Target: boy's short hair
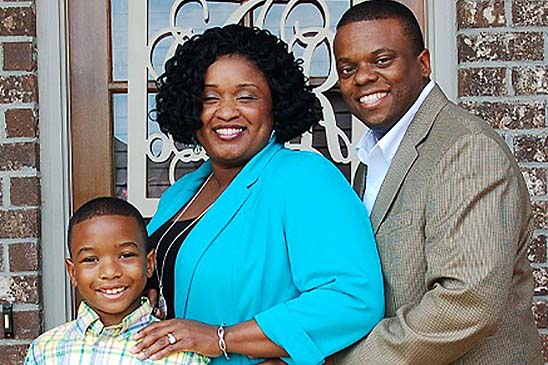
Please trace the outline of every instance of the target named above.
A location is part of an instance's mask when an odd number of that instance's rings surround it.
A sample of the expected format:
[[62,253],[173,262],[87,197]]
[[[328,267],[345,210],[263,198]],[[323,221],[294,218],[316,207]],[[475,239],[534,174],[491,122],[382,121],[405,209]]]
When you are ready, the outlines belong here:
[[70,253],[73,229],[75,225],[84,221],[97,217],[109,215],[126,216],[134,219],[137,224],[139,231],[142,237],[147,254],[150,250],[148,243],[148,235],[146,229],[146,224],[141,214],[137,209],[137,208],[127,201],[113,197],[98,197],[87,202],[79,208],[76,211],[69,220],[68,233],[68,248]]
[[418,22],[412,11],[404,5],[396,1],[390,0],[371,0],[362,2],[351,7],[343,14],[337,25],[337,29],[345,25],[357,22],[390,19],[395,19],[399,21],[411,43],[413,50],[416,55],[420,54],[425,48],[424,38]]

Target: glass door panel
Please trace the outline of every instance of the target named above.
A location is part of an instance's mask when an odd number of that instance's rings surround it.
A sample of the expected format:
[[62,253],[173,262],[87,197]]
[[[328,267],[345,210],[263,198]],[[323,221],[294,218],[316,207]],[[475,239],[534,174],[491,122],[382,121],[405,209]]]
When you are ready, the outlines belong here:
[[[163,71],[163,65],[173,54],[177,46],[194,34],[202,33],[207,28],[233,22],[265,28],[286,41],[296,56],[304,59],[303,67],[315,92],[322,104],[325,118],[313,132],[287,144],[289,148],[315,150],[332,160],[350,181],[356,164],[353,147],[363,132],[363,126],[348,113],[337,87],[337,79],[333,63],[332,44],[336,24],[344,12],[351,4],[349,0],[334,0],[322,1],[304,0],[291,3],[284,1],[276,1],[269,4],[264,0],[234,1],[211,1],[207,2],[168,0],[111,0],[111,33],[112,75],[110,87],[114,126],[115,182],[115,193],[122,197],[128,197],[147,216],[153,214],[158,198],[164,190],[178,178],[199,166],[207,157],[203,151],[198,153],[188,146],[179,146],[170,138],[161,133],[154,119],[154,95],[156,91],[154,81]],[[423,11],[422,1],[408,0],[414,11]]]

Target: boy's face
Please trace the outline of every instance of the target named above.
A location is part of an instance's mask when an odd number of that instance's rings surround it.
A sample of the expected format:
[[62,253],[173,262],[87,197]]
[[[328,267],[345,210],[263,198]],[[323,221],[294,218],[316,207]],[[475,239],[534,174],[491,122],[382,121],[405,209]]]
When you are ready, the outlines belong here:
[[123,318],[139,307],[141,296],[148,278],[152,276],[154,268],[155,256],[154,250],[146,255],[145,242],[137,223],[133,218],[119,215],[106,215],[92,218],[74,225],[71,238],[71,258],[66,258],[66,266],[73,285],[85,299],[88,305],[96,311],[105,326],[119,324]]

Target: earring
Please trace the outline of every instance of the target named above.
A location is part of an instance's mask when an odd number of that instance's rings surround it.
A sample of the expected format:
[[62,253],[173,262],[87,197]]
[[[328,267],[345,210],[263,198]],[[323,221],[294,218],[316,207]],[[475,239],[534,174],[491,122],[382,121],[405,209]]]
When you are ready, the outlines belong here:
[[203,150],[203,146],[199,143],[198,143],[194,146],[193,150],[194,154],[198,155],[201,154],[202,150]]

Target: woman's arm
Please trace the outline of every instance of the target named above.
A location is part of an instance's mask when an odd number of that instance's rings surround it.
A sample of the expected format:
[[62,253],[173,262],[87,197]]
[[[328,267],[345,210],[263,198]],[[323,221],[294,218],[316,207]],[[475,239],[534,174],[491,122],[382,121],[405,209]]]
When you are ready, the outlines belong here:
[[[174,352],[191,351],[210,357],[217,357],[223,355],[219,345],[218,327],[191,320],[174,319],[151,324],[139,332],[134,338],[140,341],[130,352],[138,354],[141,359],[150,358],[155,361]],[[267,338],[254,320],[250,320],[226,328],[224,337],[228,353],[237,353],[253,357],[261,357],[266,358],[287,356],[287,352]],[[172,333],[177,340],[174,344],[169,344],[167,333]]]

